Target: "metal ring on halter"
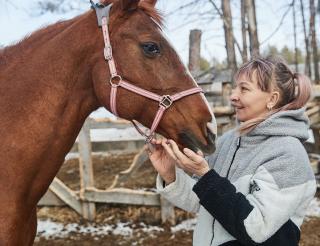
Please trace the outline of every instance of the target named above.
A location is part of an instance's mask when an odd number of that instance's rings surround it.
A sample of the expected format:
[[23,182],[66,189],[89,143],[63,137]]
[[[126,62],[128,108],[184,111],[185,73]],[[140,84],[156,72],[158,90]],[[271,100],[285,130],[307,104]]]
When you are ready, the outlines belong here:
[[155,134],[154,131],[152,134],[150,129],[145,129],[144,135],[146,139],[145,141],[146,143],[150,143],[153,138],[154,138]]
[[148,143],[150,143],[153,138],[154,138],[155,134],[154,133],[148,136],[145,136],[146,138],[145,142]]
[[167,109],[168,108],[172,105],[173,101],[171,97],[169,96],[171,95],[165,95],[163,96],[162,97],[160,103],[159,101],[159,106],[162,106]]
[[[112,87],[118,87],[120,82],[121,80],[122,82],[122,77],[119,75],[115,75],[111,77],[109,81],[109,83],[110,83]],[[115,81],[116,80],[118,81]]]

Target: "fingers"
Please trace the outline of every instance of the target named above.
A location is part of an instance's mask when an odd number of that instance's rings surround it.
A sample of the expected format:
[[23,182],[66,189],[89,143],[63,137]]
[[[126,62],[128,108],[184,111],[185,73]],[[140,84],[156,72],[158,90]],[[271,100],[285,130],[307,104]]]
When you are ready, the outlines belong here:
[[156,139],[154,137],[151,141],[151,144],[158,145],[160,145],[162,141],[162,139],[160,138]]
[[[196,154],[196,153],[191,150],[187,148],[184,148],[183,151],[185,155],[193,161],[197,163],[201,163],[203,160],[203,156],[198,154]],[[200,150],[201,154],[203,153]],[[196,152],[198,153],[200,151]]]
[[157,139],[153,138],[150,142],[145,145],[145,149],[149,156],[151,155],[162,148],[161,144],[162,140],[161,138]]
[[151,143],[147,145],[148,153],[150,157],[154,153],[161,149],[165,151],[172,159],[176,161],[176,163],[180,168],[184,169],[192,167],[201,163],[204,161],[203,154],[200,150],[196,153],[188,148],[184,148],[182,153],[181,151],[180,151],[178,146],[175,141],[166,139],[167,138],[161,138],[157,139],[152,139]]
[[199,155],[203,157],[204,157],[204,155],[202,151],[200,150],[198,150],[197,153]]
[[162,145],[166,151],[170,156],[172,158],[176,161],[178,160],[177,156],[176,156],[171,148],[168,144],[169,144],[167,139],[163,139],[162,141]]
[[170,145],[174,154],[180,162],[185,163],[189,161],[189,159],[179,150],[178,146],[173,140],[169,140]]

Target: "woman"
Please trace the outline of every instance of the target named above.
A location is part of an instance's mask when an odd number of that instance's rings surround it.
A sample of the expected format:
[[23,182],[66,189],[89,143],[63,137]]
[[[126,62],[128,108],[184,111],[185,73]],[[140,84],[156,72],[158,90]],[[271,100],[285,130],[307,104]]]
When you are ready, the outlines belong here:
[[[315,179],[305,150],[302,143],[308,139],[308,120],[304,113],[304,107],[310,96],[311,87],[309,79],[302,74],[292,73],[288,66],[281,60],[257,58],[246,63],[240,68],[235,77],[236,86],[231,96],[231,102],[235,109],[237,119],[240,124],[238,128],[225,133],[218,141],[216,152],[204,159],[201,152],[196,153],[186,148],[181,152],[174,141],[163,139],[153,140],[153,148],[149,148],[149,157],[159,174],[157,178],[157,188],[160,194],[176,206],[191,212],[198,212],[198,219],[193,238],[193,244],[202,246],[211,245],[298,245],[300,237],[300,228],[308,205],[315,193],[316,187]],[[187,174],[194,174],[192,178]]]

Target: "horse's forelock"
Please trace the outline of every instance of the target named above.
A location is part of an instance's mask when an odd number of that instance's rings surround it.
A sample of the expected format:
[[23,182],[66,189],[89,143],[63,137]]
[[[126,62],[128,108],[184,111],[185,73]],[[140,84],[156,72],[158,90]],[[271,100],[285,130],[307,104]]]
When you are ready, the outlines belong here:
[[[149,16],[153,19],[161,26],[163,26],[163,16],[154,6],[149,3],[142,0],[139,3],[138,8],[142,10]],[[112,3],[116,3],[120,1],[118,0],[100,0],[100,4],[101,3],[105,5],[111,4]]]
[[152,18],[161,26],[163,26],[163,15],[155,8],[151,5],[143,1],[140,1],[139,6],[140,10],[141,9],[148,15]]

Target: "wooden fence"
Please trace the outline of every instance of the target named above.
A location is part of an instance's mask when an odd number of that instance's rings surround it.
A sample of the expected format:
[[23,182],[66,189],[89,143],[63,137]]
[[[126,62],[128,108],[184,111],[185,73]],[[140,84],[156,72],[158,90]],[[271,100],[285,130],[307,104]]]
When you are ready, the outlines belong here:
[[[168,221],[173,224],[175,221],[173,206],[167,201],[155,192],[149,191],[135,190],[124,188],[116,188],[117,184],[121,183],[128,179],[148,158],[146,152],[142,149],[135,157],[130,167],[126,170],[116,175],[112,185],[108,188],[104,190],[98,189],[94,186],[94,180],[92,160],[92,149],[91,144],[90,129],[108,129],[112,128],[123,129],[130,127],[131,125],[128,121],[122,120],[109,120],[111,119],[95,120],[88,117],[78,137],[78,147],[80,162],[80,190],[76,191],[69,188],[60,180],[56,177],[53,181],[44,197],[40,200],[39,205],[50,206],[56,206],[67,205],[73,209],[85,218],[89,220],[94,220],[96,213],[96,203],[114,203],[149,206],[161,206],[161,217],[163,222]],[[320,103],[318,99],[308,104],[307,113],[310,119],[315,140],[315,153],[320,153],[320,137],[319,133],[320,127]],[[233,111],[229,106],[217,107],[213,110],[216,116],[218,128],[218,136],[233,125]],[[226,96],[229,92],[223,93]],[[317,95],[319,100],[320,95]]]
[[[56,177],[51,184],[47,193],[40,201],[38,205],[52,206],[67,205],[69,206],[88,220],[94,220],[96,214],[95,203],[117,203],[139,205],[162,206],[164,212],[170,210],[156,192],[134,190],[123,188],[115,188],[118,182],[127,179],[132,171],[136,169],[149,158],[143,149],[135,156],[134,160],[129,169],[117,175],[111,187],[105,190],[101,190],[94,187],[94,183],[93,168],[91,156],[91,148],[90,129],[115,128],[120,129],[129,127],[130,123],[123,120],[113,120],[107,119],[102,121],[98,121],[88,118],[82,128],[78,137],[78,146],[80,163],[79,167],[80,171],[80,191],[74,191],[69,188],[60,180]],[[168,220],[173,215],[168,214],[164,220]]]

